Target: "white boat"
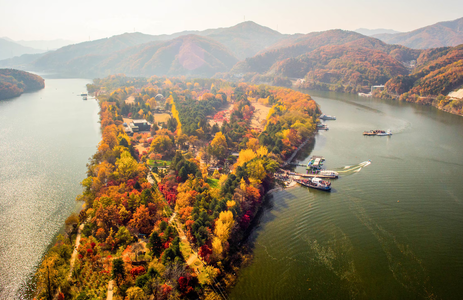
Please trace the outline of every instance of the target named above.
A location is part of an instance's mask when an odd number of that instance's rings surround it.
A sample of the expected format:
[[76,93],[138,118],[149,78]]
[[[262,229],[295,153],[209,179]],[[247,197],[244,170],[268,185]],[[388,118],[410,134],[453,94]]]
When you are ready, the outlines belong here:
[[391,136],[392,134],[391,130],[387,130],[386,132],[380,132],[375,135],[379,136]]
[[320,115],[319,119],[324,120],[336,120],[336,118],[337,117],[333,116],[323,114],[321,115]]
[[337,178],[338,178],[339,174],[339,173],[334,171],[328,170],[321,170],[318,174],[324,177]]

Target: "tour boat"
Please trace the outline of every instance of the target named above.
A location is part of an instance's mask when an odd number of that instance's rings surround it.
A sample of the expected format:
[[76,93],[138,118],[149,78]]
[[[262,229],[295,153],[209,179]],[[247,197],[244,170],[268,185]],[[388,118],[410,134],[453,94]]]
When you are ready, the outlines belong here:
[[323,114],[321,115],[320,115],[319,119],[324,120],[336,120],[336,118],[337,117],[333,116]]
[[300,184],[310,188],[318,189],[324,191],[331,191],[331,184],[329,181],[323,180],[320,178],[311,178],[307,179],[295,179],[294,181]]

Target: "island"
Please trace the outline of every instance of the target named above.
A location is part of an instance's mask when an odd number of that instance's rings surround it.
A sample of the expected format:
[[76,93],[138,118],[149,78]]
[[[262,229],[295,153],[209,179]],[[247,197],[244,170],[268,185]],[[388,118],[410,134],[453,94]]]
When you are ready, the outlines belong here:
[[42,89],[45,87],[44,80],[43,78],[37,75],[28,72],[12,69],[0,69],[0,100],[12,98],[19,96],[25,92],[30,92]]
[[82,181],[83,193],[76,198],[84,203],[80,213],[69,216],[65,223],[65,234],[58,237],[54,245],[45,256],[37,272],[36,299],[192,299],[226,299],[227,290],[235,283],[240,267],[249,263],[253,252],[242,242],[252,228],[254,219],[265,201],[265,195],[277,186],[274,174],[301,146],[314,137],[321,112],[318,105],[309,95],[286,88],[242,83],[235,84],[219,79],[195,79],[154,77],[146,78],[113,75],[102,79],[96,79],[86,87],[99,101],[102,139],[88,165],[87,178]]

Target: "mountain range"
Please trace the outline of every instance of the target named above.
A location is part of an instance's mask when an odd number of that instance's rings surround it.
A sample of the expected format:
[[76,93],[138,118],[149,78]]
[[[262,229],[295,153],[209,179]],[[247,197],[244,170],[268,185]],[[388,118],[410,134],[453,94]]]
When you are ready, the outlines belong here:
[[[116,73],[137,76],[166,75],[172,76],[185,75],[200,77],[239,78],[243,80],[253,77],[256,82],[264,81],[271,77],[292,78],[311,77],[312,81],[332,85],[350,85],[360,89],[373,84],[382,84],[395,76],[407,74],[420,55],[421,51],[392,42],[384,43],[385,37],[405,37],[422,41],[419,48],[426,43],[433,44],[438,38],[442,45],[458,42],[459,26],[463,19],[453,21],[435,24],[407,33],[382,34],[371,37],[355,32],[338,29],[304,34],[283,34],[250,21],[241,23],[231,27],[194,31],[187,31],[166,35],[149,35],[141,33],[126,33],[107,38],[69,45],[41,54],[31,54],[0,61],[0,67],[12,67],[40,72],[57,73],[66,76],[101,77]],[[363,31],[367,34],[372,34],[375,30]]]

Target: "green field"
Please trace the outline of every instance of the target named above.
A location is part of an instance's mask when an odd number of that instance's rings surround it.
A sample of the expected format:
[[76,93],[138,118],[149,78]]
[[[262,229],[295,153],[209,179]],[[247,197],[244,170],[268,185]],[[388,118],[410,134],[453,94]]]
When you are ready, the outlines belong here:
[[218,179],[208,178],[206,182],[208,183],[211,188],[218,188],[219,186],[219,181]]
[[159,160],[153,160],[149,159],[147,163],[148,163],[148,165],[152,167],[156,166],[157,167],[161,167],[165,165],[170,167],[171,161]]

